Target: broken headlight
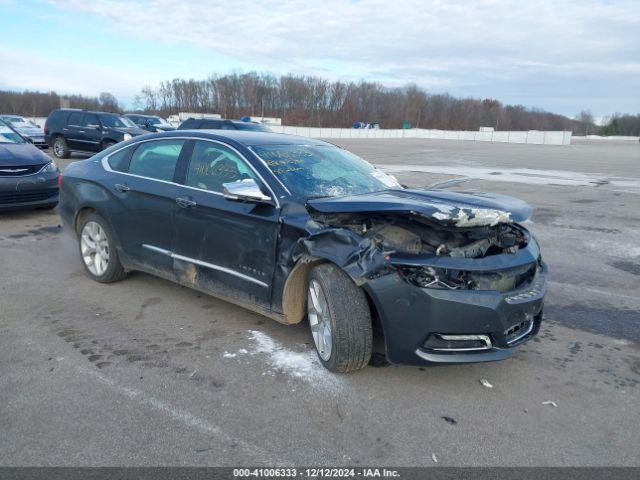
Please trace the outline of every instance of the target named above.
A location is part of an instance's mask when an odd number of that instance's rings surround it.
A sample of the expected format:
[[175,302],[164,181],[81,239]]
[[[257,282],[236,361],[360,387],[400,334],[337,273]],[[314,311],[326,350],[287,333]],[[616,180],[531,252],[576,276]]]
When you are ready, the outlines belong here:
[[460,289],[473,288],[472,282],[467,281],[465,272],[457,270],[443,269],[427,266],[429,267],[399,267],[399,274],[407,281],[421,288],[450,289]]

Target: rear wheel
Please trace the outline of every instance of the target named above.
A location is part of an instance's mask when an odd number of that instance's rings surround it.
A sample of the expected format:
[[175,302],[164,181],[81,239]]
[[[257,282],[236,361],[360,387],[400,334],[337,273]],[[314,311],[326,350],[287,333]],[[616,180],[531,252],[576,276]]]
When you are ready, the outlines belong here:
[[322,264],[312,270],[309,281],[307,299],[307,309],[309,324],[318,356],[323,365],[332,372],[344,373],[360,369],[367,365],[371,356],[372,346],[372,326],[370,310],[364,292],[343,271],[333,264]]
[[60,159],[64,159],[69,158],[70,154],[66,140],[63,136],[57,136],[54,141],[53,147],[53,151],[55,156]]
[[119,260],[115,246],[114,235],[106,221],[100,216],[96,214],[90,214],[83,222],[80,228],[79,245],[81,256],[85,269],[94,280],[103,283],[111,283],[125,278],[127,274]]

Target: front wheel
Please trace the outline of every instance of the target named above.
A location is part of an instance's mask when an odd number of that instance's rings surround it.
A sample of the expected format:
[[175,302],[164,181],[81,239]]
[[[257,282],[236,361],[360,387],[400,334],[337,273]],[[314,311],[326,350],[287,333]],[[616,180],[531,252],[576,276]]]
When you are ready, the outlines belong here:
[[127,274],[119,260],[115,246],[114,234],[106,221],[100,215],[92,214],[85,219],[80,228],[79,243],[81,257],[85,268],[93,280],[103,283],[110,283],[123,279]]
[[371,315],[365,294],[343,271],[333,264],[323,264],[314,268],[311,273],[308,286],[307,305],[308,320],[319,360],[330,372],[345,373],[360,369],[367,365],[371,357],[372,345],[372,328]]
[[116,142],[107,140],[108,141],[104,141],[102,145],[102,150],[105,150],[116,144]]

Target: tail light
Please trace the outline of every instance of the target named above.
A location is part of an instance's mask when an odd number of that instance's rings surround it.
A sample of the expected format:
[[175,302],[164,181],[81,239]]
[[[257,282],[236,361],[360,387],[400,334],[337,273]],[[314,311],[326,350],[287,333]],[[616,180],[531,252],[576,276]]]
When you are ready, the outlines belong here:
[[58,188],[60,188],[62,187],[62,183],[63,177],[62,173],[59,173],[57,179]]
[[45,121],[44,130],[44,134],[47,135],[49,134],[49,131],[47,123]]

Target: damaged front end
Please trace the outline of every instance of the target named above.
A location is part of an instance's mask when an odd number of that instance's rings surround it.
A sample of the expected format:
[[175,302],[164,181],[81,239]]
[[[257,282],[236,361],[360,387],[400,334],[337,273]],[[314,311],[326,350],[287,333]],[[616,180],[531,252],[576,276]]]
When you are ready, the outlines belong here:
[[534,336],[539,328],[546,289],[546,267],[542,261],[536,241],[523,226],[513,221],[515,215],[522,222],[524,207],[515,213],[483,205],[486,196],[480,195],[480,205],[441,199],[418,202],[428,207],[407,209],[400,206],[379,203],[377,211],[349,211],[345,201],[317,201],[309,206],[310,215],[319,227],[317,232],[303,240],[304,253],[321,258],[332,258],[370,295],[383,326],[389,360],[398,363],[455,362],[496,360],[510,356],[512,348]]

